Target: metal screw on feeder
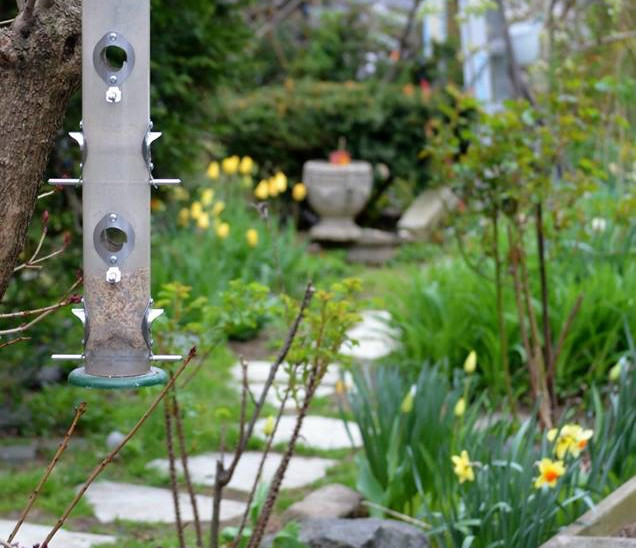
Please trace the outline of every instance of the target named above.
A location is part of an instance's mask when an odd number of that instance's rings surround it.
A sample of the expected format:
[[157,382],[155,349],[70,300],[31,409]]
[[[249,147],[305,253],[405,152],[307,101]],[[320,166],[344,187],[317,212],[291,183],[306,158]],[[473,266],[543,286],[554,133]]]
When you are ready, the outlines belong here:
[[83,0],[82,17],[83,46],[82,65],[82,82],[83,120],[79,131],[71,135],[82,149],[82,177],[66,182],[83,186],[83,245],[84,289],[83,308],[72,311],[84,324],[83,354],[54,354],[53,359],[84,359],[84,366],[73,371],[69,377],[71,384],[97,388],[131,388],[162,383],[168,379],[164,371],[150,365],[154,361],[178,360],[182,356],[152,354],[151,324],[164,310],[152,308],[150,293],[150,185],[179,184],[178,179],[158,180],[153,178],[149,145],[162,134],[151,131],[149,120],[150,24],[150,0]]

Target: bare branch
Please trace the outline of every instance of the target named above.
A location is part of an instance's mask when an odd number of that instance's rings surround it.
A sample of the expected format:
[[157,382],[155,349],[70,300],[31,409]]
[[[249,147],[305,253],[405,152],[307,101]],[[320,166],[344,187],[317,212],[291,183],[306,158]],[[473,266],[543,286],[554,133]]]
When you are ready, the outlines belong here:
[[185,542],[183,525],[181,517],[178,484],[176,466],[176,461],[173,442],[172,417],[171,403],[168,397],[164,402],[164,415],[166,438],[166,444],[169,463],[169,471],[175,515],[175,522],[180,548],[185,548]]
[[29,497],[28,501],[7,541],[10,544],[14,538],[27,517],[30,511],[37,499],[44,485],[64,452],[68,446],[70,439],[74,432],[77,424],[80,418],[84,413],[86,409],[86,402],[81,402],[79,406],[75,409],[75,414],[71,424],[57,450],[39,482],[34,490]]
[[122,449],[134,436],[156,408],[168,392],[174,385],[176,381],[196,355],[196,347],[192,347],[188,355],[177,370],[138,421],[118,446],[111,451],[94,469],[88,477],[83,486],[77,492],[75,496],[44,541],[40,544],[41,548],[47,548],[51,540],[63,525],[68,517],[94,481]]
[[31,339],[31,337],[18,337],[16,338],[11,340],[5,343],[0,344],[0,349],[3,348],[10,346],[17,343]]

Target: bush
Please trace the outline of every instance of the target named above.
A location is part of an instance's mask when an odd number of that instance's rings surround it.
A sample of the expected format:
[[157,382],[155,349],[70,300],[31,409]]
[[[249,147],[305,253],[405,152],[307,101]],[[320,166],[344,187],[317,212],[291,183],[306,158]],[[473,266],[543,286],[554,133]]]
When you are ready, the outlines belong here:
[[363,83],[347,82],[343,83],[304,81],[289,81],[283,86],[271,86],[240,96],[226,94],[214,108],[218,113],[213,119],[215,138],[231,153],[241,152],[250,155],[262,166],[281,169],[294,177],[299,177],[305,160],[328,157],[329,152],[336,149],[340,138],[345,136],[348,149],[354,158],[387,165],[396,177],[423,184],[427,178],[426,163],[418,157],[426,137],[426,127],[438,99],[410,85],[404,87],[373,82]]

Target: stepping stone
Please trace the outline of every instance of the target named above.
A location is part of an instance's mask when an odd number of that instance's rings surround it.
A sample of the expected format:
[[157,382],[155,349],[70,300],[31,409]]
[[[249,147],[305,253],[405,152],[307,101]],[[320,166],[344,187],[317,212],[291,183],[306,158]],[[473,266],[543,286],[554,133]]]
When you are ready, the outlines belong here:
[[[272,362],[266,361],[248,361],[248,384],[258,384],[263,385],[267,380]],[[340,378],[340,367],[336,364],[328,365],[328,369],[321,382],[321,386],[328,386],[335,387],[336,383]],[[288,376],[284,369],[285,364],[281,364],[279,369],[275,378],[275,384],[283,385],[287,384]],[[242,370],[239,362],[232,367],[231,372],[234,379],[238,384],[242,383]],[[344,373],[345,382],[351,378],[350,373]]]
[[[72,532],[61,528],[49,544],[49,548],[90,548],[95,545],[108,544],[116,543],[116,538],[108,535],[101,535],[78,532]],[[14,542],[18,542],[21,545],[28,548],[40,543],[44,540],[51,530],[52,526],[37,525],[29,523],[24,523],[21,527]],[[15,525],[15,521],[0,520],[0,539],[7,539]]]
[[[291,459],[281,487],[291,489],[306,486],[324,477],[328,468],[337,463],[332,460],[314,457],[305,457],[295,456]],[[229,485],[230,488],[246,492],[250,491],[259,466],[262,454],[258,452],[245,452],[238,464],[233,478]],[[190,475],[193,483],[209,486],[214,485],[214,474],[216,461],[219,457],[219,453],[209,453],[190,457],[189,462]],[[272,479],[283,455],[275,453],[269,453],[263,470],[262,481],[268,482]],[[165,474],[169,474],[169,461],[165,459],[157,459],[150,462],[147,466],[159,470]],[[181,463],[177,462],[177,470],[182,473]],[[227,465],[232,455],[226,455],[225,460]]]
[[361,313],[362,321],[351,329],[347,334],[352,339],[359,343],[355,345],[349,343],[344,345],[341,349],[342,353],[362,362],[367,363],[379,359],[388,355],[397,349],[399,345],[398,342],[399,333],[397,329],[393,328],[389,325],[391,318],[389,312],[380,310],[368,310]]
[[[171,491],[167,489],[124,483],[105,481],[100,481],[92,485],[85,495],[87,500],[91,505],[98,520],[103,523],[109,523],[118,519],[131,521],[153,523],[174,523],[175,519],[173,498]],[[246,507],[244,503],[232,500],[223,500],[221,507],[221,520],[225,521],[242,515]],[[211,515],[213,498],[206,496],[196,495],[199,515],[203,521],[208,521]],[[182,520],[189,521],[194,519],[188,493],[180,493],[179,497]]]
[[[325,450],[332,449],[351,448],[353,439],[353,446],[358,447],[362,445],[361,435],[358,426],[353,422],[347,422],[352,441],[349,436],[344,422],[340,419],[317,416],[306,416],[303,422],[298,443],[307,447]],[[281,417],[277,432],[274,437],[274,444],[289,441],[295,427],[296,417],[286,415]],[[262,418],[255,424],[255,435],[261,438],[265,437],[263,429],[266,419]]]
[[[276,389],[281,387],[275,384],[270,389],[266,397],[266,401],[273,406],[278,407],[282,401],[283,391]],[[333,395],[335,391],[334,387],[320,385],[316,390],[314,398],[329,397]],[[259,399],[262,392],[264,390],[265,384],[257,383],[249,383],[249,387],[257,401]],[[286,408],[297,408],[296,402],[290,397],[286,403]]]
[[458,206],[459,200],[447,186],[442,188],[428,189],[422,192],[405,212],[398,223],[398,229],[407,237],[419,240],[426,240],[445,217]]

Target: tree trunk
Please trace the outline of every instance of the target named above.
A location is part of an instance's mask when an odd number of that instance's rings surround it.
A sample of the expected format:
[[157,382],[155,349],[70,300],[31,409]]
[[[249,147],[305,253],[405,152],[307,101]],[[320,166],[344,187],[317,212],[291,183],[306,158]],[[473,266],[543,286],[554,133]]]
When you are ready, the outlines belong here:
[[25,241],[27,230],[35,205],[38,192],[57,131],[61,127],[70,98],[79,85],[81,68],[81,0],[26,0],[24,8],[9,28],[0,28],[0,299],[2,299]]

